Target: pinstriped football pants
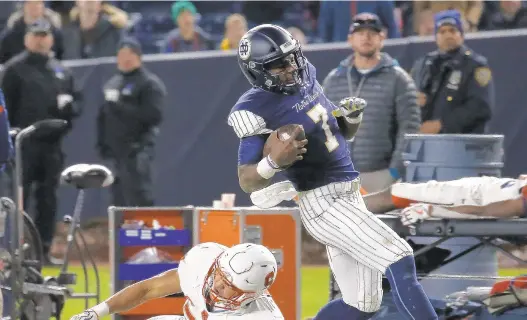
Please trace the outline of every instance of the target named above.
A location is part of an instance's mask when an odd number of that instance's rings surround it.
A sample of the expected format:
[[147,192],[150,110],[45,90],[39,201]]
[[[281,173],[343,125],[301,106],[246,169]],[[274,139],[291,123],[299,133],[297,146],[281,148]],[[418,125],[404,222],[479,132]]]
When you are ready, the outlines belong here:
[[307,231],[319,242],[326,245],[330,266],[341,291],[344,302],[364,312],[376,312],[380,307],[382,296],[382,277],[388,266],[406,256],[412,255],[413,251],[409,244],[366,208],[359,190],[360,184],[358,179],[351,182],[334,183],[299,194],[299,205],[303,223]]

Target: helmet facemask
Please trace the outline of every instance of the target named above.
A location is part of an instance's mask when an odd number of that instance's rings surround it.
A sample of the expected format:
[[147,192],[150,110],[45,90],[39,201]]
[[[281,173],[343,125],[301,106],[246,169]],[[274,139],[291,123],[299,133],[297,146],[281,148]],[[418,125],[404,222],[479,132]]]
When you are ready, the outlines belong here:
[[271,91],[288,95],[296,93],[306,82],[305,76],[306,62],[304,57],[300,50],[297,50],[284,57],[270,61],[264,64],[263,68],[264,70],[266,80],[264,86],[270,89]]
[[[208,305],[214,308],[226,310],[237,310],[258,298],[263,292],[257,292],[245,291],[238,288],[232,283],[232,277],[222,269],[219,263],[219,256],[207,274],[203,289],[203,295],[205,298]],[[218,281],[224,286],[230,289],[231,294],[230,297],[222,297],[215,287]]]

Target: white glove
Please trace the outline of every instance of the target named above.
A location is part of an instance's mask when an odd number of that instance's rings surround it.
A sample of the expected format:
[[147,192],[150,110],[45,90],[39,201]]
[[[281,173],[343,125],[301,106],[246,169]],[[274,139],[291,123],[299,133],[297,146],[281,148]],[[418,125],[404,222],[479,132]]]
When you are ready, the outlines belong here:
[[364,110],[368,103],[363,99],[355,97],[349,97],[343,99],[340,101],[337,109],[332,111],[332,113],[335,117],[339,117],[346,116],[349,118],[354,119],[361,118]]
[[271,185],[263,189],[251,193],[250,198],[254,205],[262,209],[266,209],[271,208],[277,205],[283,201],[289,201],[293,199],[297,194],[296,190],[290,181],[283,181]]
[[421,222],[429,218],[430,218],[430,214],[431,206],[427,204],[417,203],[410,206],[406,208],[401,211],[401,221],[404,226],[411,226]]
[[69,94],[59,94],[57,97],[57,101],[58,107],[59,109],[63,109],[67,104],[73,102],[73,96]]
[[98,320],[99,318],[99,317],[96,312],[90,309],[88,309],[82,313],[74,316],[69,319],[72,320]]

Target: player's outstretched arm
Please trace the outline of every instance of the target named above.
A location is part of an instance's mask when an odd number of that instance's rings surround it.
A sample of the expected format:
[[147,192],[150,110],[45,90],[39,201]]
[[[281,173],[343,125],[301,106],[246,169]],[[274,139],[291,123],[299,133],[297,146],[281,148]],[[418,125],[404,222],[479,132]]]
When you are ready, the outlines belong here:
[[81,314],[72,317],[71,320],[97,320],[107,315],[122,312],[131,309],[149,300],[164,297],[173,294],[181,292],[181,288],[179,276],[177,269],[173,269],[151,278],[134,284],[120,291],[102,303],[92,308],[85,311]]
[[[514,199],[496,202],[488,204],[484,206],[465,206],[449,207],[444,209],[456,212],[461,215],[461,218],[469,218],[469,216],[478,217],[495,218],[508,219],[506,218],[520,217],[525,215],[525,204],[522,198],[517,198],[519,199]],[[441,217],[441,211],[437,209],[437,211],[433,216],[437,217]]]
[[370,212],[380,214],[388,212],[396,209],[396,206],[394,204],[391,193],[391,186],[381,191],[364,195],[363,197],[366,207]]

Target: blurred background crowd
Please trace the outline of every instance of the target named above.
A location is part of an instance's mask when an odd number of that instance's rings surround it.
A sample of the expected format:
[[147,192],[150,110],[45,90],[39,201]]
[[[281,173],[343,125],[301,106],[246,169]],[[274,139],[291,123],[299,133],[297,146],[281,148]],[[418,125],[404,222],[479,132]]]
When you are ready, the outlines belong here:
[[0,1],[0,23],[3,27],[2,38],[0,45],[0,63],[4,63],[12,56],[23,50],[23,37],[26,26],[41,17],[48,19],[54,27],[56,58],[61,59],[95,58],[115,55],[120,37],[125,34],[134,36],[140,41],[144,53],[163,53],[211,50],[229,50],[233,48],[247,29],[262,23],[274,23],[287,28],[302,43],[322,43],[346,41],[352,17],[361,12],[376,13],[383,22],[388,38],[396,38],[412,36],[429,36],[434,34],[434,14],[447,9],[458,9],[462,14],[465,32],[511,29],[527,27],[527,8],[524,1],[324,1],[202,1],[198,2],[182,1],[96,1],[80,0],[76,1]]

